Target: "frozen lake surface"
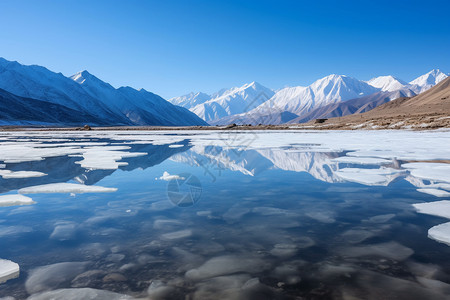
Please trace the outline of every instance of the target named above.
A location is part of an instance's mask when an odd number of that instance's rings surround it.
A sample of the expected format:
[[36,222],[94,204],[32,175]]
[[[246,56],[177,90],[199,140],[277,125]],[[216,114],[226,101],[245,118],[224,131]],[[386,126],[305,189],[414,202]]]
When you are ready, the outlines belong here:
[[450,131],[231,131],[156,131],[0,132],[0,298],[15,299],[376,299],[450,299]]

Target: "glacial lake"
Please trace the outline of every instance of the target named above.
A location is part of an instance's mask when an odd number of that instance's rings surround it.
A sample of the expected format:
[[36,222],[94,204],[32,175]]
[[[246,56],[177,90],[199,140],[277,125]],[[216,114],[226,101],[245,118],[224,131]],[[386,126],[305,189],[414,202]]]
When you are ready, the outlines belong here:
[[230,131],[86,131],[54,132],[48,131],[0,132],[0,283],[0,298],[15,299],[344,299],[450,299],[450,181],[450,131]]

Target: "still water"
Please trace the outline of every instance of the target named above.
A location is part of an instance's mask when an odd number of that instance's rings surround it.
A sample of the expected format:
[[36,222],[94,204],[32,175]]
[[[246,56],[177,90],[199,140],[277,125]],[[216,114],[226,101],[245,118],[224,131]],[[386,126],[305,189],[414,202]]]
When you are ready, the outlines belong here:
[[[0,132],[0,275],[0,298],[9,296],[15,299],[351,299],[450,299],[450,247],[444,230],[429,236],[429,229],[447,222],[447,218],[418,213],[412,204],[449,200],[450,132],[372,131],[345,132],[257,131],[240,132],[179,131],[163,132],[134,131],[64,132],[30,132]],[[6,272],[16,263],[20,269]]]

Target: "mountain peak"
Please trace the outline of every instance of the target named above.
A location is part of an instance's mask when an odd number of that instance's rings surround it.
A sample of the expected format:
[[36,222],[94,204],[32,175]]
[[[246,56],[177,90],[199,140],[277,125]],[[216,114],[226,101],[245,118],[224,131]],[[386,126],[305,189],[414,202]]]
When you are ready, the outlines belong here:
[[367,81],[368,84],[372,86],[380,89],[383,91],[391,91],[389,92],[400,90],[406,88],[408,84],[405,82],[391,75],[383,75],[385,76],[381,76],[370,79],[372,80]]
[[70,78],[76,82],[80,84],[83,84],[87,78],[88,78],[92,75],[86,70],[83,70],[71,76]]
[[430,88],[432,86],[437,84],[449,76],[441,71],[441,70],[437,69],[433,69],[427,73],[417,78],[410,82],[410,84],[417,85],[426,89]]
[[262,87],[262,85],[255,81],[254,81],[250,83],[248,83],[242,86],[242,89],[252,88],[255,89]]
[[426,74],[436,75],[435,76],[440,74],[443,73],[438,67],[437,69],[433,69]]

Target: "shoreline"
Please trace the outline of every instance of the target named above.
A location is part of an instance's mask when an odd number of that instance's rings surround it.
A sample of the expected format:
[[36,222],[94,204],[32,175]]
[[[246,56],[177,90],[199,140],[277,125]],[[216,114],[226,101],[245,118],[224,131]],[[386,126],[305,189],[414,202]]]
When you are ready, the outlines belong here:
[[0,132],[13,131],[22,131],[26,130],[35,131],[135,131],[164,131],[201,130],[208,131],[231,130],[412,130],[416,131],[425,130],[432,130],[450,128],[450,114],[423,114],[425,115],[405,116],[406,115],[379,117],[381,118],[363,118],[364,115],[352,115],[327,119],[313,120],[306,123],[296,124],[264,125],[245,125],[207,126],[93,126],[88,128],[72,126],[65,127],[57,126],[17,125],[6,125],[0,126]]
[[215,126],[190,126],[186,127],[142,126],[121,126],[93,127],[88,130],[81,127],[40,127],[18,126],[11,127],[7,126],[0,126],[0,132],[31,131],[44,132],[83,131],[87,132],[92,131],[207,131],[240,130],[247,131],[252,130],[256,131],[267,130],[271,131],[288,130],[319,130],[323,131],[327,130],[334,131],[366,131],[389,130],[400,130],[423,131],[427,131],[441,129],[450,129],[450,126],[426,126],[408,127],[396,126],[396,127],[372,125],[369,124],[372,128],[363,127],[355,128],[343,125],[331,124],[322,124],[317,126],[311,125],[306,125],[302,126],[294,125],[289,126],[283,125],[248,126],[244,125],[239,125],[231,127]]

